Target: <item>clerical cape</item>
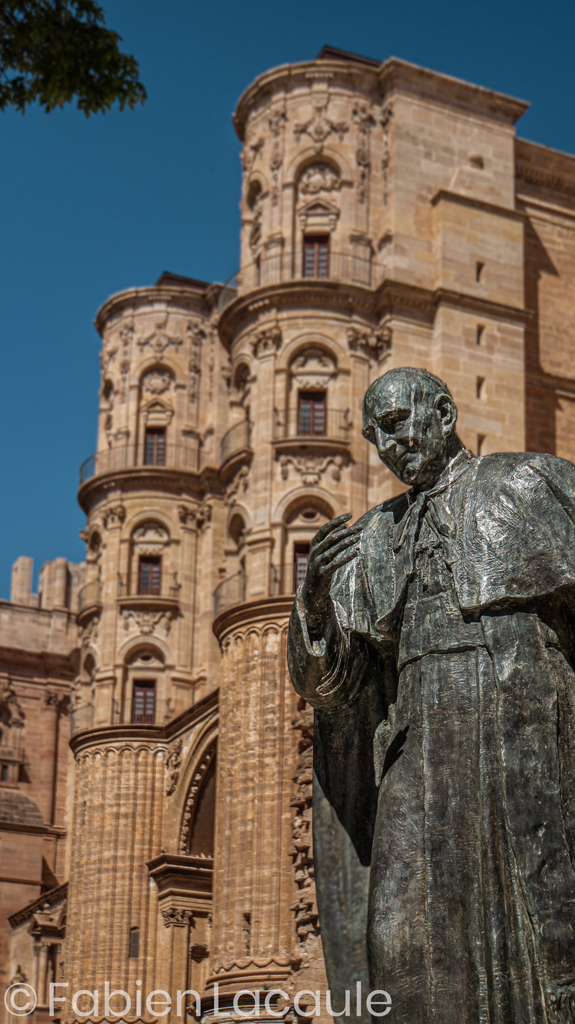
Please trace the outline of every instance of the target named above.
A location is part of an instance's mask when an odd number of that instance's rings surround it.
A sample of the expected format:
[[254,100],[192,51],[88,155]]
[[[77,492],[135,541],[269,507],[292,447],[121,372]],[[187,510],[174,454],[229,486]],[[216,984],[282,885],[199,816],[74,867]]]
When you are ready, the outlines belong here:
[[575,633],[575,466],[556,457],[534,454],[501,454],[478,458],[462,450],[433,488],[417,495],[409,492],[364,515],[360,555],[334,574],[331,590],[332,615],[322,639],[309,637],[300,593],[294,603],[288,648],[290,671],[296,690],[316,708],[314,754],[314,858],[321,932],[333,1007],[343,1008],[345,989],[355,992],[361,980],[364,1000],[370,989],[385,989],[393,1000],[388,1020],[400,1024],[547,1024],[575,1020]]

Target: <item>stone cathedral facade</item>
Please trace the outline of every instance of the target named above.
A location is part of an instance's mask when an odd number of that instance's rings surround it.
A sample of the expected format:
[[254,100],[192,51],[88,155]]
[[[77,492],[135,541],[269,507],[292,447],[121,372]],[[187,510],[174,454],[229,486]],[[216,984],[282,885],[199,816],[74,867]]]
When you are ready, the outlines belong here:
[[[355,517],[400,489],[361,435],[361,399],[369,383],[392,366],[424,366],[447,381],[459,408],[459,434],[476,454],[513,450],[545,451],[575,460],[575,158],[516,138],[515,126],[528,106],[518,100],[396,60],[380,63],[326,48],[315,61],[277,68],[260,76],[241,97],[234,118],[242,149],[240,270],[225,286],[164,273],[155,285],[121,292],[104,303],[95,319],[102,343],[97,451],[81,468],[79,502],[86,515],[86,561],[77,567],[60,558],[42,569],[39,594],[32,594],[30,559],[15,564],[11,602],[0,603],[0,979],[3,987],[28,982],[39,995],[33,1020],[48,1021],[50,984],[63,982],[54,1014],[64,1022],[105,1018],[105,984],[129,994],[124,1020],[156,1020],[145,994],[165,989],[175,1001],[165,1020],[191,1020],[199,1013],[192,995],[176,1007],[176,991],[195,990],[209,1021],[217,988],[221,1011],[241,989],[325,990],[311,848],[312,714],[291,689],[285,662],[286,629],[295,587],[304,574],[310,541],[320,524],[347,510]],[[98,1008],[85,996],[71,1003],[78,989],[101,993]],[[125,997],[115,995],[110,1008],[121,1014]]]

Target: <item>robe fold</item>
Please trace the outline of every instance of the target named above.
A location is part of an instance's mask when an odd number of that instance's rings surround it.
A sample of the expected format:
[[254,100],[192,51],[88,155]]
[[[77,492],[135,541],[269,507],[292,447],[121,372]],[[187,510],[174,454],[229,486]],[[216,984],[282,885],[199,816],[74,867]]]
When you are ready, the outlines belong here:
[[334,1008],[343,1008],[344,992],[362,981],[364,1004],[369,989],[385,989],[393,1000],[387,1020],[400,1024],[557,1024],[575,1021],[575,629],[575,467],[555,457],[532,454],[500,454],[477,459],[462,451],[432,489],[394,499],[364,515],[360,556],[334,574],[331,590],[331,615],[322,638],[309,638],[300,593],[293,607],[288,648],[291,676],[297,691],[315,707],[314,858],[322,939]]

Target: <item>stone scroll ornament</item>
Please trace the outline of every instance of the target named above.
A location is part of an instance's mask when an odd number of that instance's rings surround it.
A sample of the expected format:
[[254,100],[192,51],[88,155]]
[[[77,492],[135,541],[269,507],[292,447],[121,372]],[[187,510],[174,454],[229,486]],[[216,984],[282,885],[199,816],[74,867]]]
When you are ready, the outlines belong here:
[[446,385],[427,371],[396,368],[372,383],[364,398],[363,431],[383,462],[410,490],[365,514],[353,527],[345,515],[322,527],[312,543],[306,580],[297,595],[290,622],[288,657],[294,688],[314,709],[314,859],[321,933],[333,1006],[343,1008],[345,991],[384,989],[393,1001],[387,1020],[400,1024],[573,1024],[575,1017],[575,466],[553,455],[502,453],[478,458],[464,448],[455,431],[457,409]]

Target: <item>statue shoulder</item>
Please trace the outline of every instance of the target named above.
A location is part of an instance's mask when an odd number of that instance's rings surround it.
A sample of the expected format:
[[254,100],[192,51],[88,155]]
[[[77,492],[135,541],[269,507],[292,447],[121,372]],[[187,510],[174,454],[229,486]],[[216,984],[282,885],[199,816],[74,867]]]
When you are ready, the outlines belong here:
[[474,480],[480,486],[489,482],[501,486],[517,484],[529,474],[533,472],[546,481],[552,489],[554,484],[563,490],[575,499],[575,464],[552,454],[525,452],[526,453],[497,453],[481,457],[476,460],[477,467]]

